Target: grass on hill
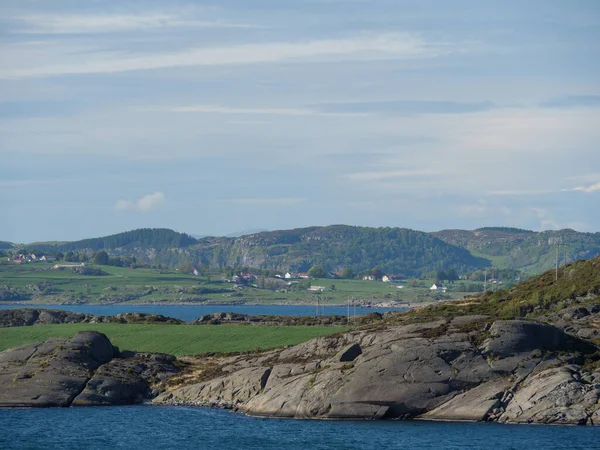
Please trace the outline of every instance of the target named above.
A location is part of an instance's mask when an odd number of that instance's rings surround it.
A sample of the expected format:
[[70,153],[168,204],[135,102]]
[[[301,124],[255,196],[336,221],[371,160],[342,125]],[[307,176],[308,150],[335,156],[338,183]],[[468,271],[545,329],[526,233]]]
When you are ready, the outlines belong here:
[[220,282],[221,274],[208,277],[183,274],[176,271],[145,268],[131,269],[111,266],[87,265],[92,268],[99,269],[108,274],[103,276],[75,274],[71,269],[50,270],[53,264],[43,263],[19,265],[4,263],[0,265],[0,290],[7,287],[18,292],[20,296],[19,301],[32,301],[39,304],[84,303],[194,303],[293,303],[314,304],[318,296],[320,304],[343,304],[354,298],[364,302],[427,302],[444,299],[461,298],[467,293],[451,290],[444,294],[431,293],[429,289],[434,280],[419,280],[419,286],[413,287],[405,285],[399,290],[395,284],[376,281],[337,279],[310,279],[312,285],[328,288],[325,292],[317,293],[286,287],[287,291],[270,289],[263,289],[247,286],[240,290],[234,290],[231,283]]
[[508,319],[538,316],[549,312],[558,311],[573,304],[585,304],[589,302],[597,302],[600,295],[600,256],[588,261],[577,261],[559,269],[557,280],[555,270],[551,270],[504,290],[477,295],[460,301],[448,302],[424,308],[413,310],[402,317],[395,317],[394,321],[440,317],[453,317],[461,315],[480,314],[489,315],[493,318]]
[[0,351],[29,343],[40,342],[52,337],[69,337],[82,330],[95,330],[106,334],[114,345],[118,346],[120,350],[166,353],[177,356],[207,353],[229,353],[268,349],[292,345],[318,337],[336,333],[346,329],[341,327],[307,327],[221,325],[217,326],[114,324],[100,324],[78,323],[76,324],[61,324],[0,328]]

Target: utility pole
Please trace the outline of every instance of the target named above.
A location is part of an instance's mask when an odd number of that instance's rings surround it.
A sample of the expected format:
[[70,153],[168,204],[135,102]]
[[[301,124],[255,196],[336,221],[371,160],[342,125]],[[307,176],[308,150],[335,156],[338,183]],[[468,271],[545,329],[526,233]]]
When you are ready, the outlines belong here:
[[487,269],[485,269],[484,274],[484,293],[487,292]]
[[319,296],[316,296],[316,317],[319,317]]
[[558,279],[558,272],[559,254],[559,245],[560,245],[557,240],[556,250],[555,265],[555,281],[559,280]]
[[350,321],[350,298],[348,294],[347,305],[347,323],[351,322]]

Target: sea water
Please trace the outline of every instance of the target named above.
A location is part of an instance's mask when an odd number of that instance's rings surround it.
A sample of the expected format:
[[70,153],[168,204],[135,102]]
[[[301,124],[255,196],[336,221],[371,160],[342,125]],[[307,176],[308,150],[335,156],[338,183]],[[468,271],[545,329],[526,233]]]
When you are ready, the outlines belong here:
[[275,449],[280,450],[311,449],[484,449],[503,450],[596,449],[600,448],[600,428],[590,427],[529,425],[508,425],[489,423],[466,423],[403,421],[328,421],[254,418],[222,410],[196,407],[129,406],[125,407],[94,407],[27,409],[0,409],[0,448],[5,449],[219,449]]
[[[315,306],[261,305],[137,305],[133,304],[105,305],[33,305],[6,304],[0,305],[0,309],[25,308],[38,308],[57,309],[101,316],[112,316],[117,314],[138,312],[138,313],[161,314],[165,316],[176,318],[186,321],[192,321],[203,315],[219,312],[232,312],[250,315],[302,316],[315,316],[317,311]],[[356,309],[350,308],[350,314],[360,315],[375,312],[400,311],[406,311],[406,308],[364,308],[356,306]],[[348,312],[347,306],[326,306],[319,309],[319,315],[335,315],[346,316]]]

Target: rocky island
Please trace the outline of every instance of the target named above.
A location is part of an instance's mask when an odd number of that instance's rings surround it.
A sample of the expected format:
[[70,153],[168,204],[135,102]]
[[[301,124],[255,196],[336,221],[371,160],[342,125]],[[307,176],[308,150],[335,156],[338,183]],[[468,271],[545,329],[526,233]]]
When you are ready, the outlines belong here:
[[[177,359],[173,356],[119,352],[102,333],[84,332],[67,339],[53,339],[0,352],[0,406],[56,406],[117,404],[147,402],[156,405],[198,405],[222,407],[257,416],[332,419],[414,419],[600,425],[600,350],[597,345],[600,334],[600,258],[572,264],[563,269],[557,280],[551,271],[506,290],[418,309],[409,312],[372,315],[368,321],[349,330],[285,348],[234,355],[206,355]],[[19,321],[12,312],[11,325],[28,325],[26,320]]]

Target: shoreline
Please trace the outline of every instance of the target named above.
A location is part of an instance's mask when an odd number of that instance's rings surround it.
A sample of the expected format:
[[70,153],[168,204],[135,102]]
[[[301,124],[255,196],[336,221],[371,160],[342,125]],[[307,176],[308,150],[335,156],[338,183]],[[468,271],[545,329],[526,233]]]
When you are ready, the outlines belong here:
[[[251,307],[255,306],[268,307],[272,306],[275,307],[315,307],[315,303],[196,303],[192,302],[162,303],[133,303],[129,302],[111,303],[57,303],[11,302],[0,302],[0,306],[36,306],[40,307],[49,306],[144,306],[186,306],[209,307],[218,306],[229,307],[233,306],[238,307]],[[424,302],[422,303],[408,303],[401,306],[379,306],[355,305],[364,309],[382,309],[399,310],[412,309],[418,307],[434,304],[434,302]],[[333,304],[319,305],[322,307],[346,307],[348,304]]]

